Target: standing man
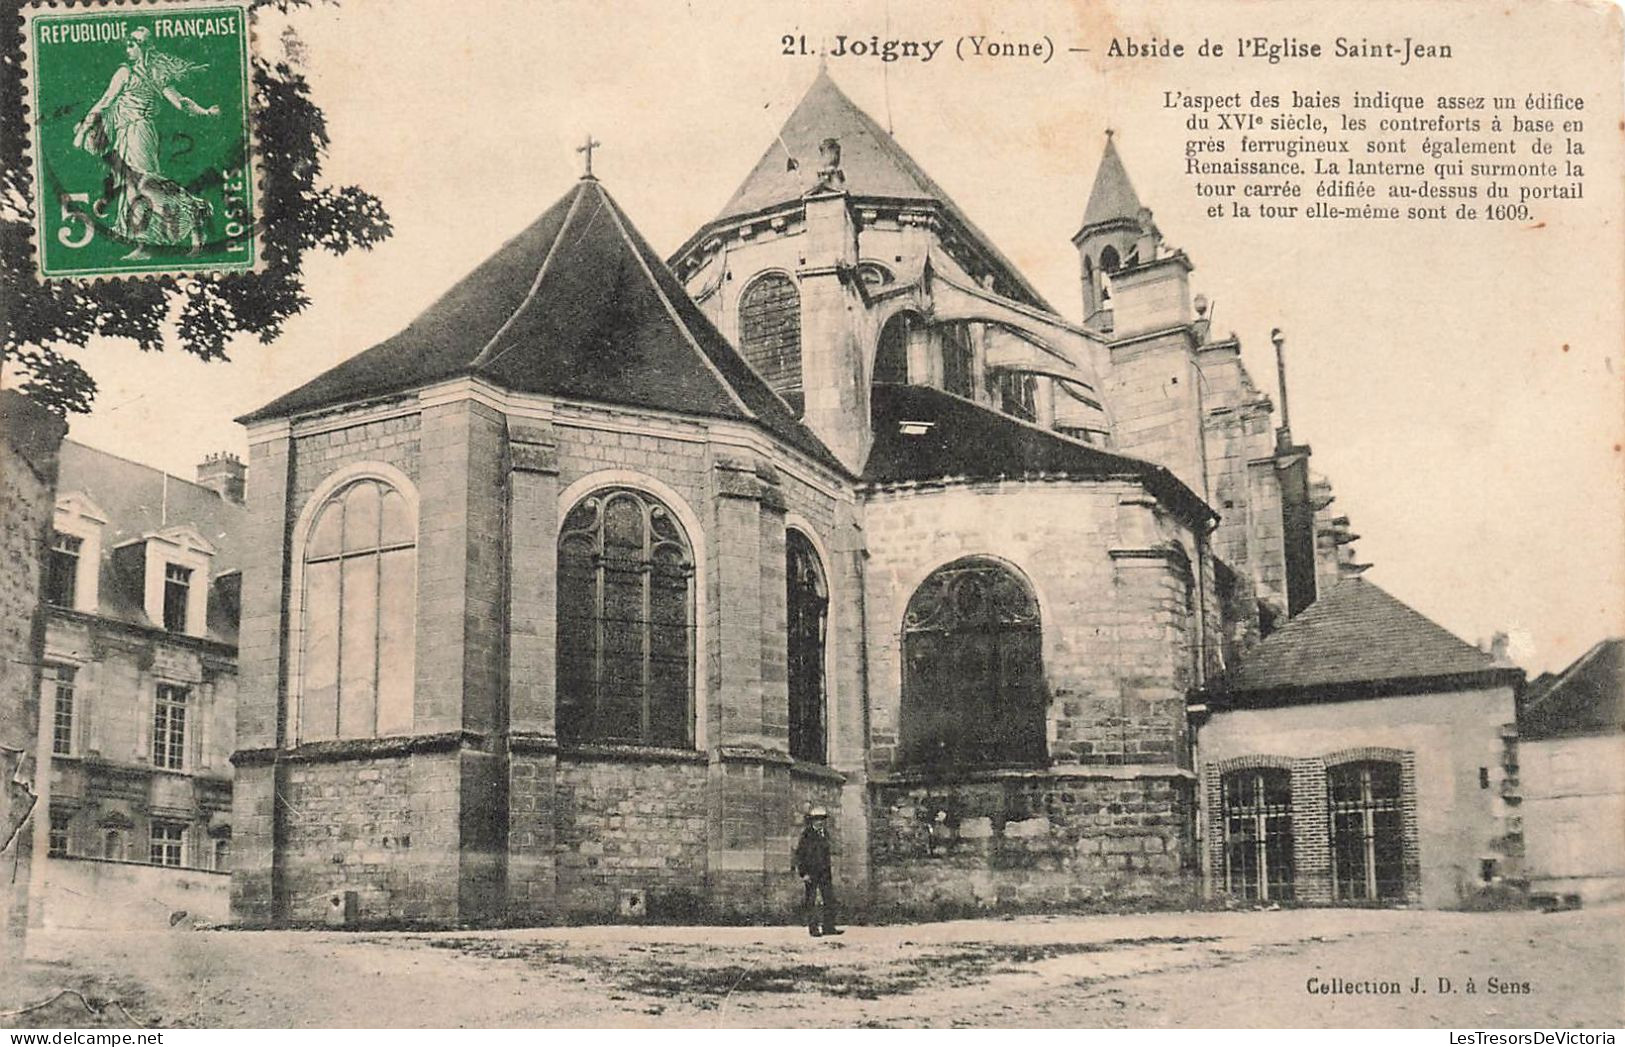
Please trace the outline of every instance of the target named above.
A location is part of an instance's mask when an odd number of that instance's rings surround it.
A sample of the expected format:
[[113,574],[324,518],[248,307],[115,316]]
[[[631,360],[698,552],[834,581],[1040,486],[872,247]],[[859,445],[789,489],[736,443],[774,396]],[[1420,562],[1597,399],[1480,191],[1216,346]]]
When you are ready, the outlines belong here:
[[813,936],[843,934],[835,925],[835,902],[833,893],[830,844],[827,832],[828,811],[815,805],[807,811],[806,825],[796,847],[794,857],[796,871],[804,882],[809,934]]

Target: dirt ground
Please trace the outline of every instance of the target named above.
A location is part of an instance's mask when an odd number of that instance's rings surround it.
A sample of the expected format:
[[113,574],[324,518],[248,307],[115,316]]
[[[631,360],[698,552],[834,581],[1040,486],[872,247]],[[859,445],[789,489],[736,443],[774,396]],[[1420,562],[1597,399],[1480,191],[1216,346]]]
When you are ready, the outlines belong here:
[[[421,933],[187,931],[129,933],[61,932],[35,935],[26,972],[0,1002],[1,1013],[73,988],[101,1013],[93,1017],[74,994],[22,1015],[0,1015],[0,1025],[43,1027],[145,1024],[166,1027],[1138,1027],[1618,1027],[1625,1024],[1625,909],[1545,914],[1318,910],[1033,917],[848,929],[842,937],[812,939],[800,928],[605,927]],[[1315,984],[1398,982],[1398,995],[1310,991]]]

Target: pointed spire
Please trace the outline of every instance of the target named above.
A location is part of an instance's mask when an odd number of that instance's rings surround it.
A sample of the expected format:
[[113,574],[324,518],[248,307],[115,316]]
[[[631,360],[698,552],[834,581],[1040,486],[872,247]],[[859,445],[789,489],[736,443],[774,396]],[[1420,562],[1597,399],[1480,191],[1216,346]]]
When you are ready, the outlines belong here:
[[1106,145],[1086,207],[1082,223],[1083,228],[1115,220],[1138,220],[1143,207],[1132,185],[1115,145],[1114,132],[1108,128]]

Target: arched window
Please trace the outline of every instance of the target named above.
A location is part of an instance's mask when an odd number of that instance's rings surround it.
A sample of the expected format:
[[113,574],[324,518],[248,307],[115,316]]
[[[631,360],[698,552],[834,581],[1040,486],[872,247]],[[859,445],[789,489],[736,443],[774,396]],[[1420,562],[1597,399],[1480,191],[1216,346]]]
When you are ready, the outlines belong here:
[[739,308],[739,336],[741,352],[746,360],[799,414],[804,406],[801,347],[799,292],[794,281],[783,273],[769,273],[755,279],[741,296]]
[[878,342],[872,380],[873,384],[904,384],[908,382],[908,346],[911,331],[919,320],[914,313],[902,312],[893,316],[882,329]]
[[1222,778],[1226,891],[1240,898],[1264,900],[1292,899],[1294,892],[1291,777],[1288,769],[1260,768],[1231,772]]
[[905,763],[930,767],[976,766],[1041,763],[1046,756],[1045,729],[1046,702],[1041,661],[1041,631],[1038,604],[1026,582],[1002,564],[975,558],[953,562],[932,573],[910,599],[904,621],[900,756]]
[[828,591],[816,552],[807,537],[795,530],[786,532],[787,601],[787,646],[789,709],[789,745],[791,755],[796,759],[820,763],[826,760],[825,689],[824,669],[828,604]]
[[686,747],[692,744],[694,589],[692,548],[671,510],[647,494],[627,488],[609,488],[589,494],[570,510],[562,528],[558,551],[557,722],[560,739],[569,742],[612,742]]
[[412,725],[416,600],[416,523],[414,509],[402,492],[381,479],[366,476],[337,488],[317,511],[304,547],[298,737],[301,741],[382,736],[409,732]]
[[1400,765],[1392,762],[1364,761],[1328,767],[1327,778],[1332,821],[1334,896],[1337,900],[1378,900],[1404,897]]
[[1104,274],[1113,274],[1120,268],[1121,264],[1119,253],[1114,246],[1108,245],[1103,248],[1100,258],[1100,268]]

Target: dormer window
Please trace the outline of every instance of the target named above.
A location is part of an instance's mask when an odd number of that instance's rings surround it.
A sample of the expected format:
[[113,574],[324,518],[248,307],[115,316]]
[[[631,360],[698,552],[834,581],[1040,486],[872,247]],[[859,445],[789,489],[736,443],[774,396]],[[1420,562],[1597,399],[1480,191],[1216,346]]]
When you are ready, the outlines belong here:
[[176,632],[186,632],[192,575],[192,569],[171,562],[165,566],[163,605],[163,625],[166,630]]
[[94,614],[98,608],[99,584],[102,556],[102,531],[108,516],[81,492],[71,492],[57,499],[53,517],[53,532],[42,579],[42,597],[49,606]]
[[44,595],[46,602],[56,607],[74,608],[78,587],[78,575],[83,547],[83,539],[72,535],[58,533],[53,535],[52,545],[46,569]]
[[114,555],[129,561],[124,568],[143,579],[143,606],[150,623],[169,632],[191,636],[206,635],[210,565],[216,549],[191,526],[179,525],[148,534],[119,548]]

